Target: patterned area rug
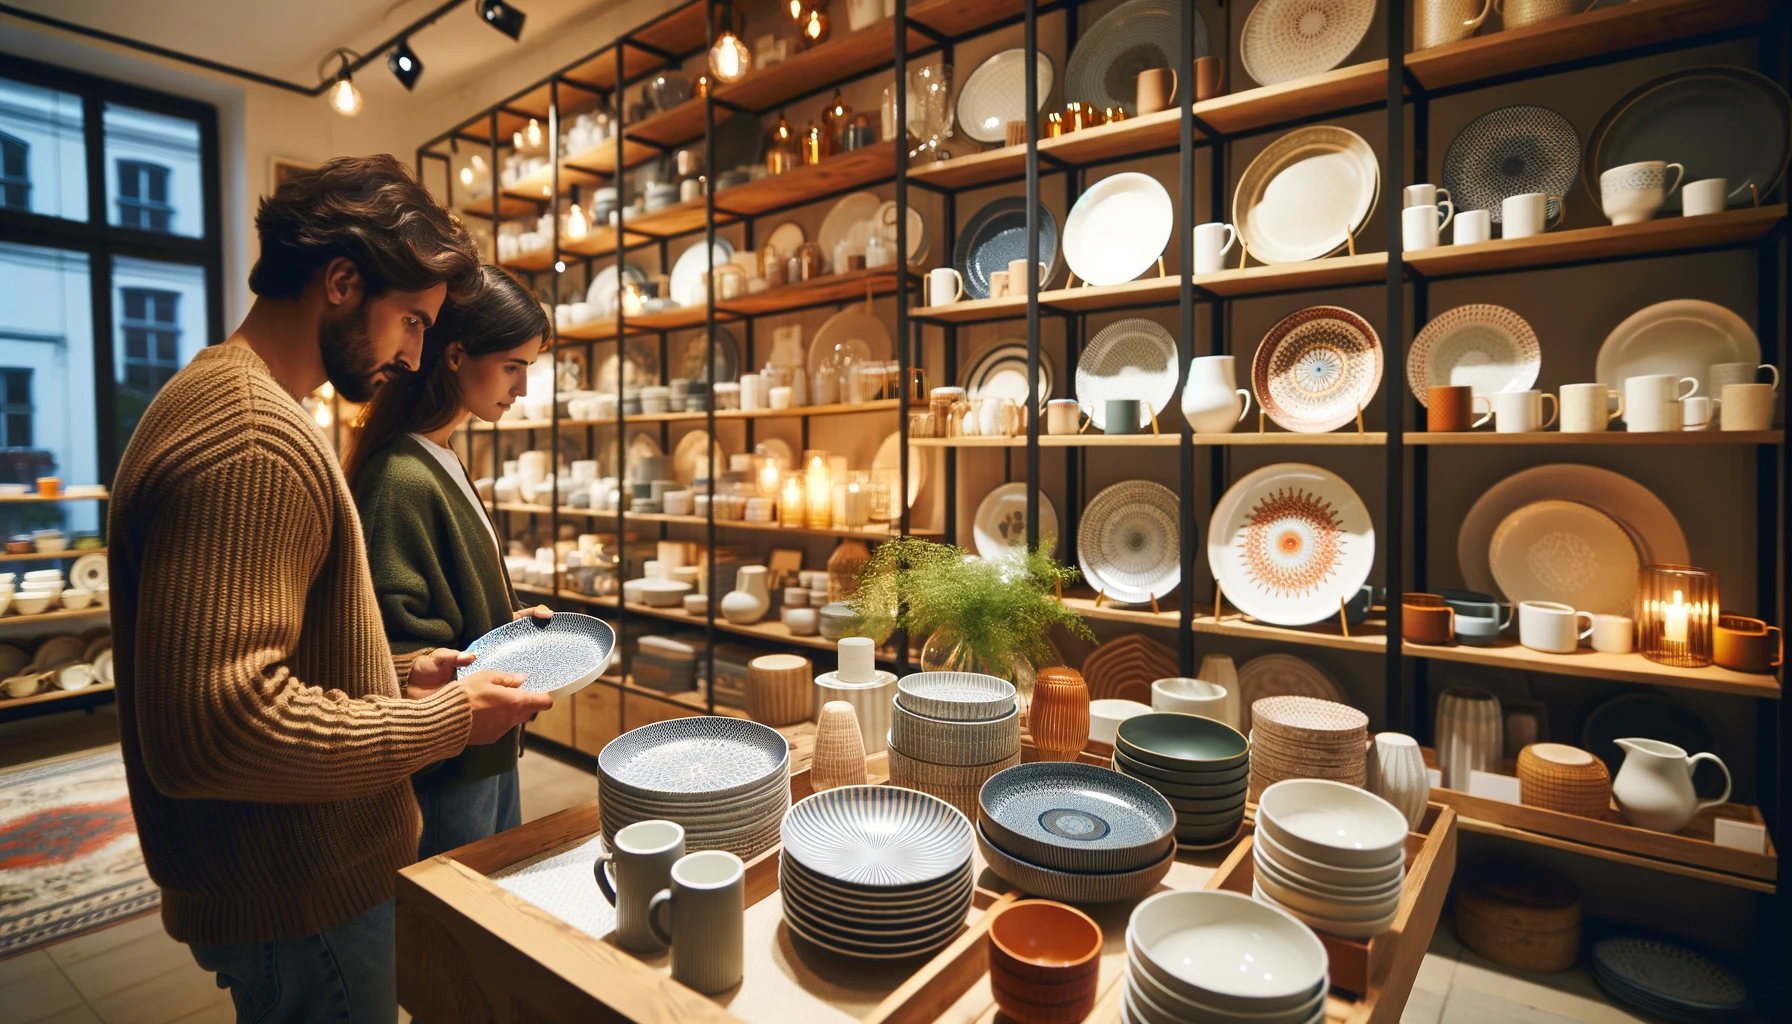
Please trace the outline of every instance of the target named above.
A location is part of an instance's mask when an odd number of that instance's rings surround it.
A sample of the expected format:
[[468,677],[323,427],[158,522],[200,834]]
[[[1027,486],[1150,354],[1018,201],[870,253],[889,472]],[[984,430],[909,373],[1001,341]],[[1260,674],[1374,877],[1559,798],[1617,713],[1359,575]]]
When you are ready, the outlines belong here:
[[0,959],[11,956],[159,908],[159,891],[148,876],[139,847],[119,747],[29,764],[0,774]]

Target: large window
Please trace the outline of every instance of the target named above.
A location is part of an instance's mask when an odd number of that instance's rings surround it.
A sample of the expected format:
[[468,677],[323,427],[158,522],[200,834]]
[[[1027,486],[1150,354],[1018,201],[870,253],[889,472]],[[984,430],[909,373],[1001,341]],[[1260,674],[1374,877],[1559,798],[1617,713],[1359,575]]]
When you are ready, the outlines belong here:
[[118,190],[117,202],[118,223],[123,226],[153,231],[165,232],[169,231],[173,210],[168,196],[169,169],[152,163],[136,160],[118,160],[117,164]]
[[0,207],[28,211],[30,182],[27,167],[28,145],[21,139],[0,132]]
[[33,415],[31,385],[32,370],[28,368],[0,368],[0,447],[30,448],[32,441],[32,421]]

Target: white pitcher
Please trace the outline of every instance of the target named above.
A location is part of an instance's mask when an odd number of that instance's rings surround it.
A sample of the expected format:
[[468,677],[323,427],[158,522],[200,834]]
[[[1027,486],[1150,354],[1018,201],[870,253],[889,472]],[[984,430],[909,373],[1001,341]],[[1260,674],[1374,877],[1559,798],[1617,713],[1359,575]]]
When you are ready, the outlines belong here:
[[[1663,741],[1641,738],[1622,738],[1614,741],[1627,755],[1613,783],[1612,792],[1625,819],[1633,825],[1659,832],[1677,833],[1702,810],[1726,802],[1731,792],[1731,779],[1727,767],[1716,755],[1706,752],[1690,755],[1682,748]],[[1722,770],[1725,777],[1723,793],[1714,800],[1699,800],[1692,782],[1694,769],[1700,760],[1708,760]]]
[[1194,433],[1230,433],[1248,412],[1252,398],[1249,392],[1236,386],[1235,357],[1229,354],[1193,358],[1182,398],[1182,410]]

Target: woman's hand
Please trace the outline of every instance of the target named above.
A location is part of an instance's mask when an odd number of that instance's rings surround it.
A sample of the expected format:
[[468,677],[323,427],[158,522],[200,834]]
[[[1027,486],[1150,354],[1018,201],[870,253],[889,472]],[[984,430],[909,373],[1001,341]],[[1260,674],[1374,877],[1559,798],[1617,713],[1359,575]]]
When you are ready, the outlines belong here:
[[531,616],[544,620],[551,619],[554,610],[545,605],[537,605],[532,607],[520,609],[513,612],[513,620]]

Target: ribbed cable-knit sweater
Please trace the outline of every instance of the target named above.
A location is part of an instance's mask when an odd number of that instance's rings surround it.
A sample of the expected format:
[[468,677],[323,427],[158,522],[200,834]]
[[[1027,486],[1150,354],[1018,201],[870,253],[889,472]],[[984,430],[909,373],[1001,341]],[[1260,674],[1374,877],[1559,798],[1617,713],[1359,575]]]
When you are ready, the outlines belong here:
[[472,722],[469,701],[458,686],[448,685],[423,700],[404,699],[377,608],[355,506],[334,454],[302,406],[283,390],[260,358],[243,346],[206,348],[162,389],[138,423],[115,478],[109,517],[109,556],[115,675],[127,779],[146,866],[162,891],[165,929],[179,941],[208,944],[272,941],[320,932],[392,897],[395,871],[415,860],[421,820],[408,780],[414,770],[462,751]]

